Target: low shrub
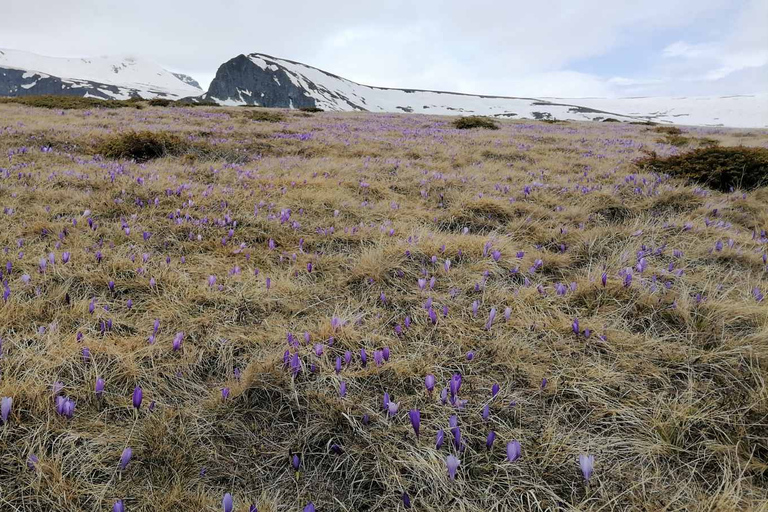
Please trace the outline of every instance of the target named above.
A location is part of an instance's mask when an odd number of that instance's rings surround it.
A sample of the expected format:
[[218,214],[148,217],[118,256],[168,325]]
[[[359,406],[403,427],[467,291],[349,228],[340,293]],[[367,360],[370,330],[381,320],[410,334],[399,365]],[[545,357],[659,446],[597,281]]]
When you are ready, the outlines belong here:
[[142,162],[167,156],[180,156],[189,150],[190,144],[179,136],[169,132],[137,131],[130,131],[111,136],[97,143],[96,151],[107,158],[118,159],[128,159]]
[[303,112],[316,113],[323,112],[325,111],[321,108],[317,107],[302,107],[297,110],[299,110]]
[[454,127],[458,129],[468,129],[481,128],[495,130],[499,129],[498,124],[493,120],[489,118],[480,116],[468,116],[466,117],[461,117],[453,121]]
[[653,129],[654,132],[663,134],[668,135],[680,135],[683,133],[681,129],[677,127],[673,126],[658,126]]
[[273,122],[271,123],[281,122],[285,119],[282,113],[267,110],[257,110],[248,112],[247,116],[249,120],[260,122]]
[[171,100],[163,98],[153,98],[148,101],[148,104],[151,106],[167,107],[172,105],[174,102]]
[[19,104],[32,107],[67,110],[72,109],[119,108],[129,107],[136,108],[140,106],[130,100],[106,100],[94,98],[86,98],[77,96],[57,95],[40,95],[38,96],[30,96],[10,97],[0,98],[0,103],[8,103]]
[[723,147],[711,146],[698,148],[682,154],[665,157],[659,157],[654,153],[648,157],[638,161],[637,164],[648,167],[659,173],[664,173],[712,188],[726,193],[732,189],[740,189],[749,190],[768,185],[768,149],[756,147]]

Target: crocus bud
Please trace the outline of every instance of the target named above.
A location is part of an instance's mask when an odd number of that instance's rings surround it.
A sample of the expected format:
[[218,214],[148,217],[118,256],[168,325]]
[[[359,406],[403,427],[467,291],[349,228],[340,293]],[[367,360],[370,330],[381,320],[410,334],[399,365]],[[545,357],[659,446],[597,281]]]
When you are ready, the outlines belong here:
[[0,403],[0,418],[2,419],[2,423],[5,424],[8,422],[8,417],[10,413],[12,406],[13,401],[12,397],[3,397]]
[[487,437],[486,443],[486,447],[489,451],[491,449],[495,440],[496,436],[496,435],[494,431],[490,431]]
[[105,387],[105,382],[103,378],[97,378],[95,386],[95,393],[97,398],[101,398]]
[[451,480],[455,479],[457,469],[460,464],[460,460],[451,454],[447,456],[446,460],[446,464],[449,476]]
[[425,386],[428,392],[432,392],[434,388],[436,379],[434,375],[430,374],[425,377]]
[[123,471],[127,466],[129,464],[132,457],[132,450],[130,447],[126,447],[123,451],[121,455],[119,466],[119,471]]
[[521,445],[517,440],[513,440],[507,444],[507,459],[511,462],[513,462],[520,458],[521,452]]
[[595,455],[579,454],[579,463],[584,479],[588,483],[591,476],[593,472]]
[[143,397],[143,392],[141,387],[137,386],[136,386],[133,392],[132,400],[133,406],[134,408],[138,410],[141,406],[142,401]]
[[414,431],[417,438],[419,437],[420,423],[421,422],[420,415],[420,411],[417,409],[413,409],[409,411],[409,417]]
[[234,504],[232,495],[230,493],[226,493],[223,497],[222,502],[222,507],[224,512],[232,512],[234,508]]

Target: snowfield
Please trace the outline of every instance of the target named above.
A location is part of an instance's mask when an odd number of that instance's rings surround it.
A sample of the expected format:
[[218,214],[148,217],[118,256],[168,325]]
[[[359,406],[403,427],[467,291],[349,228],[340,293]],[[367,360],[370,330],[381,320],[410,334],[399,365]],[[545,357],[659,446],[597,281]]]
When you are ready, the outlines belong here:
[[[318,107],[332,111],[404,112],[450,115],[480,115],[507,118],[578,120],[604,120],[608,118],[624,121],[650,121],[688,125],[741,127],[768,127],[768,95],[680,98],[676,97],[630,98],[611,99],[607,98],[536,98],[489,96],[425,90],[380,88],[357,83],[308,65],[253,52],[246,57],[263,71],[279,75],[284,73],[295,86],[304,90],[306,95],[314,99]],[[227,105],[247,104],[242,95],[239,102],[237,98],[209,98]],[[240,84],[244,92],[250,84]]]
[[[75,84],[90,82],[115,86],[128,90],[133,90],[146,99],[160,96],[179,98],[201,95],[202,90],[184,81],[155,63],[128,56],[106,56],[90,58],[63,58],[43,56],[24,51],[0,49],[0,68],[20,70],[26,71],[23,78],[33,78],[36,74],[42,78],[53,76]],[[122,94],[114,94],[115,99],[124,99]]]

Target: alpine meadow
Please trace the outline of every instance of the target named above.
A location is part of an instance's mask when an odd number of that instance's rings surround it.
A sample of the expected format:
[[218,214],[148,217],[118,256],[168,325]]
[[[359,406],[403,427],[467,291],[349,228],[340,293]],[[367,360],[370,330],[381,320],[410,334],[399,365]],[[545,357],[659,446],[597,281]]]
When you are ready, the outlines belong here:
[[674,127],[645,122],[563,122],[188,105],[165,101],[105,101],[61,97],[0,102],[0,241],[2,247],[0,509],[63,511],[350,511],[671,510],[704,511],[765,510],[768,499],[768,187],[768,130]]

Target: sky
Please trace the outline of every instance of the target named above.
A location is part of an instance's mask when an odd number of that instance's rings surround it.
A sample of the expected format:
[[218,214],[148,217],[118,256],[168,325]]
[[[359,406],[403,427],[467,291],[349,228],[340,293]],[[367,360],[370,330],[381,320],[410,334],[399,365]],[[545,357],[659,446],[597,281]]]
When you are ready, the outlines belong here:
[[554,97],[697,96],[768,93],[768,0],[495,0],[340,0],[279,2],[256,0],[40,0],[28,1],[0,0],[0,48],[24,50],[50,56],[79,57],[126,55],[153,60],[169,70],[190,74],[206,88],[220,64],[238,55],[259,52],[308,64],[360,83],[386,87],[420,88],[492,95]]

